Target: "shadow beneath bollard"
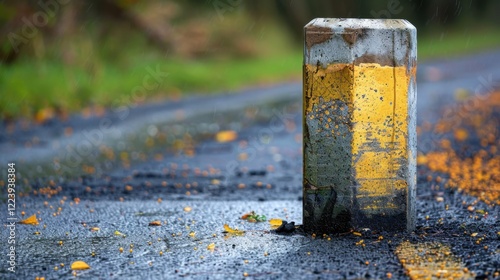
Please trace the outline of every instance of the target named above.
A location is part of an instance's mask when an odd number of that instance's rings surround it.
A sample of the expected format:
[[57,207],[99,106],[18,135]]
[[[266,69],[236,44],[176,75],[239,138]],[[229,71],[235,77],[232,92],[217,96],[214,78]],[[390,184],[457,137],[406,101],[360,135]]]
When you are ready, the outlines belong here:
[[385,239],[380,239],[380,235],[357,236],[352,233],[336,234],[313,235],[304,233],[302,228],[298,227],[294,235],[283,236],[288,242],[287,246],[289,249],[284,256],[278,256],[273,263],[272,267],[287,267],[286,272],[283,272],[284,276],[289,277],[293,277],[308,278],[313,277],[341,279],[366,278],[386,278],[387,272],[389,272],[396,277],[404,277],[404,271],[394,253],[393,242],[390,237]]

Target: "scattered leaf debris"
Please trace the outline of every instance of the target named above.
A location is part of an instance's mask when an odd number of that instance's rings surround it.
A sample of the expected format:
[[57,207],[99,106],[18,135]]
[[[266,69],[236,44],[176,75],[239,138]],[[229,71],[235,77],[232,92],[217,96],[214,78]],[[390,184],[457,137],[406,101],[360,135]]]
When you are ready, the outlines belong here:
[[[434,135],[437,139],[441,139],[439,146],[425,154],[421,154],[418,160],[419,164],[424,166],[434,173],[440,174],[440,179],[435,181],[445,187],[454,188],[476,197],[490,205],[500,205],[500,164],[499,133],[498,126],[500,114],[497,113],[500,107],[500,91],[495,91],[480,97],[476,97],[450,108],[453,114],[443,118],[434,125],[427,127],[422,127],[422,129]],[[476,208],[470,204],[466,209],[472,213]]]

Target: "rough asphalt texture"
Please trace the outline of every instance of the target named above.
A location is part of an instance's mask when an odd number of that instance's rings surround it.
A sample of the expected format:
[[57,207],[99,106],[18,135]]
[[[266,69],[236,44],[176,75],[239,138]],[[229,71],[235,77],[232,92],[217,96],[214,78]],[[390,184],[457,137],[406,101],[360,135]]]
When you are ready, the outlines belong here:
[[[301,84],[291,84],[264,89],[248,90],[239,94],[188,100],[131,108],[127,117],[111,110],[105,117],[85,119],[76,115],[65,123],[57,121],[23,130],[21,125],[0,128],[0,164],[6,167],[7,162],[15,162],[18,170],[18,191],[31,189],[29,196],[16,196],[16,213],[20,220],[22,210],[28,215],[36,214],[41,220],[38,226],[17,224],[16,229],[16,274],[9,273],[6,262],[8,229],[2,229],[0,237],[2,241],[0,279],[33,279],[38,276],[47,279],[74,279],[69,266],[74,260],[84,260],[92,269],[76,272],[80,279],[140,279],[177,278],[218,279],[251,277],[261,279],[278,278],[329,279],[386,278],[390,272],[393,279],[408,278],[393,251],[404,239],[416,243],[435,241],[451,246],[452,251],[477,278],[490,278],[500,268],[499,206],[489,206],[479,201],[475,208],[487,211],[488,215],[474,215],[466,208],[477,199],[449,189],[434,190],[426,179],[430,172],[422,167],[418,168],[417,230],[412,233],[373,232],[368,229],[356,229],[362,236],[347,234],[311,237],[298,230],[293,234],[279,235],[270,230],[269,222],[250,223],[240,219],[241,215],[252,210],[267,217],[302,223]],[[436,122],[445,107],[453,103],[456,89],[464,89],[478,95],[500,84],[500,52],[492,52],[460,59],[423,64],[419,66],[418,99],[418,122]],[[223,143],[213,140],[219,130],[237,131],[237,140]],[[435,148],[434,141],[419,138],[419,150],[425,152]],[[243,236],[224,233],[223,224],[246,231]],[[7,201],[2,197],[0,219],[7,225]],[[111,129],[99,130],[99,123],[103,118],[111,121]],[[61,136],[67,126],[74,128],[72,136]],[[89,146],[91,151],[75,154],[70,151]],[[485,237],[480,244],[476,244],[472,232]],[[162,226],[148,226],[154,219],[161,221]],[[55,192],[49,198],[45,195],[47,186]],[[95,166],[95,170],[82,169],[83,165]],[[444,202],[435,201],[437,195],[444,197]],[[364,239],[365,247],[355,245]],[[206,248],[213,243],[215,247],[212,251]],[[58,176],[56,171],[64,173],[65,178]],[[7,174],[2,166],[2,178]],[[115,156],[110,157],[108,147]],[[116,235],[115,230],[125,235]]]

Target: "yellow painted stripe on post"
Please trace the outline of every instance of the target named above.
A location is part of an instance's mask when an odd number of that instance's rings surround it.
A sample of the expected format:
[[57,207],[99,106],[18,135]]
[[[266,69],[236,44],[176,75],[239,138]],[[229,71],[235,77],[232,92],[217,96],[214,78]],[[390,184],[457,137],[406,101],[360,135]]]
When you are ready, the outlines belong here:
[[326,19],[318,18],[311,21],[305,28],[303,108],[304,140],[304,152],[303,217],[305,230],[316,232],[343,232],[353,228],[371,228],[375,230],[413,230],[415,225],[416,147],[416,29],[405,20],[361,19]]
[[474,274],[469,271],[461,261],[461,260],[452,253],[449,246],[436,242],[430,242],[415,244],[405,241],[398,246],[395,252],[410,278],[414,280],[427,279],[474,279]]
[[[349,149],[353,151],[350,164],[355,168],[356,179],[360,185],[357,195],[362,209],[369,209],[372,214],[383,214],[386,207],[398,208],[399,206],[381,201],[373,198],[386,196],[392,197],[396,190],[403,190],[407,187],[406,180],[398,178],[397,172],[401,167],[401,162],[405,162],[408,152],[407,148],[408,114],[408,101],[407,90],[411,77],[405,67],[395,67],[383,66],[373,63],[363,63],[359,65],[345,64],[333,64],[325,68],[305,64],[305,75],[312,78],[310,88],[304,96],[305,111],[304,115],[311,119],[318,119],[323,125],[318,128],[318,133],[328,132],[333,137],[344,137],[334,116],[337,109],[350,115],[354,127],[348,132],[353,134]],[[324,104],[337,100],[348,105],[347,107],[329,108]],[[318,163],[326,165],[330,163],[318,159]],[[319,167],[316,172],[322,173]]]
[[[360,208],[371,214],[384,215],[387,208],[392,208],[407,207],[403,205],[388,204],[386,200],[376,198],[388,197],[392,198],[396,193],[405,192],[407,185],[406,179],[398,175],[398,171],[402,169],[402,163],[407,162],[408,152],[407,146],[408,138],[408,88],[411,78],[405,66],[396,67],[384,66],[373,63],[362,63],[358,66],[354,66],[354,70],[353,113],[353,121],[354,125],[352,146],[353,162],[359,187],[356,195]],[[406,212],[404,208],[398,212]]]

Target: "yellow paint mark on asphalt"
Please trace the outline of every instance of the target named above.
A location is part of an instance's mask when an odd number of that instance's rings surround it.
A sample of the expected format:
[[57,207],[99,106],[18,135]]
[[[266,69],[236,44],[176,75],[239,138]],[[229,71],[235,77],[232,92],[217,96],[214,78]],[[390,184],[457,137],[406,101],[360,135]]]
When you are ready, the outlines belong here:
[[405,241],[398,246],[395,252],[410,278],[414,280],[421,279],[474,279],[474,274],[467,269],[458,257],[454,256],[449,246],[436,242],[430,242],[415,244]]

